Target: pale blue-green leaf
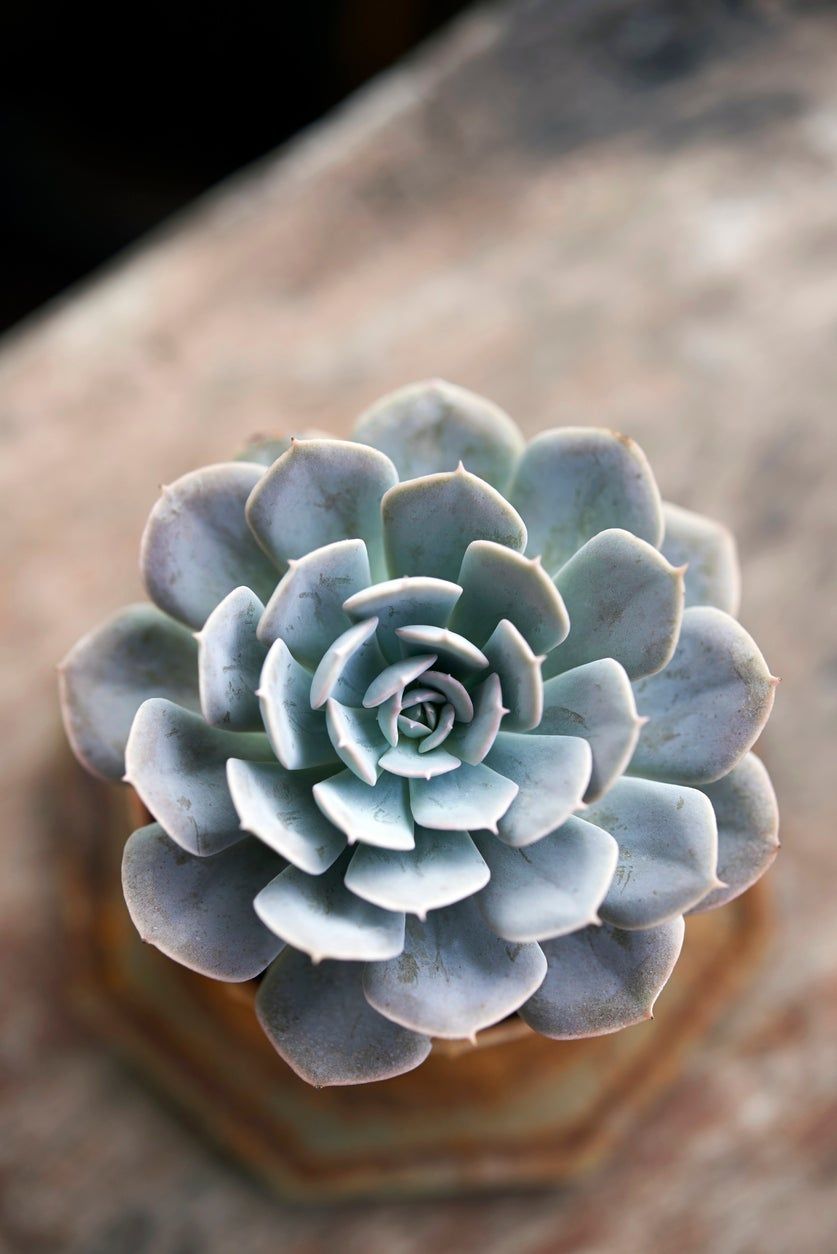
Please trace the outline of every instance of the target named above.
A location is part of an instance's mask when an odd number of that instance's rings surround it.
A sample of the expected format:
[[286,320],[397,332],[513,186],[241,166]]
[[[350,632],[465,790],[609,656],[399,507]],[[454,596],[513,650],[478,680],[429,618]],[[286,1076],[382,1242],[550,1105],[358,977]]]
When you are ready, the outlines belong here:
[[740,598],[740,572],[735,539],[731,532],[720,523],[669,503],[663,503],[665,533],[661,549],[665,557],[675,566],[687,566],[685,574],[685,606],[702,605],[714,606],[734,616],[738,613]]
[[521,1016],[535,1031],[554,1039],[589,1038],[614,1032],[651,1018],[654,1004],[673,971],[681,950],[685,930],[683,918],[678,918],[656,928],[643,931],[624,932],[606,925],[594,926],[542,944],[548,963],[548,972],[539,989],[519,1010]]
[[291,770],[303,769],[333,763],[338,760],[328,735],[324,713],[311,708],[310,698],[312,675],[293,657],[284,641],[280,637],[270,647],[262,672],[258,692],[263,720],[275,753],[282,765]]
[[261,890],[254,900],[255,911],[266,926],[288,944],[306,953],[315,961],[330,958],[346,961],[383,961],[397,956],[404,946],[404,915],[384,910],[361,899],[344,886],[345,860],[341,860],[317,878],[292,867],[287,868]]
[[275,961],[260,984],[256,1000],[256,1013],[264,1032],[281,1057],[304,1082],[316,1087],[364,1084],[390,1079],[420,1066],[430,1053],[431,1043],[427,1037],[407,1031],[377,1014],[367,1003],[362,990],[363,964],[327,961],[314,966],[305,955],[286,948]]
[[631,773],[688,784],[709,783],[728,773],[755,743],[771,712],[777,680],[771,676],[761,652],[744,628],[723,611],[708,607],[694,607],[685,611],[678,647],[668,667],[659,674],[638,682],[634,688],[639,714],[650,721],[643,727],[630,767]]
[[727,776],[702,788],[713,806],[718,826],[718,875],[724,886],[715,889],[700,901],[693,911],[701,911],[722,906],[740,895],[759,879],[771,865],[779,849],[778,831],[779,819],[776,797],[766,769],[756,755],[748,754]]
[[416,828],[415,849],[406,853],[361,846],[354,853],[345,877],[346,886],[360,897],[387,910],[405,912],[425,918],[428,912],[454,903],[480,890],[489,881],[489,869],[467,832],[442,832]]
[[421,688],[405,694],[405,699],[410,698],[417,703],[429,704],[446,702],[453,706],[456,718],[463,722],[468,722],[473,718],[474,710],[472,698],[461,681],[449,674],[435,669],[428,669],[421,676]]
[[313,786],[313,795],[315,802],[323,814],[345,834],[350,843],[363,843],[389,849],[405,850],[414,848],[414,825],[410,808],[407,781],[389,773],[384,773],[373,788],[347,770]]
[[416,721],[412,718],[404,714],[397,715],[397,726],[398,736],[403,735],[410,739],[420,740],[427,737],[431,732],[431,728],[425,723]]
[[474,765],[482,762],[494,743],[503,717],[506,711],[502,703],[502,693],[499,677],[494,672],[473,690],[474,711],[472,719],[466,725],[455,728],[451,737],[451,748],[463,762]]
[[269,599],[280,576],[279,571],[263,553],[246,524],[245,503],[263,473],[262,467],[242,462],[212,465],[189,473],[166,487],[152,510],[142,537],[140,563],[147,592],[160,608],[195,628],[201,628],[211,612],[233,588],[246,584],[264,603]]
[[629,930],[655,927],[684,913],[719,884],[716,872],[718,857],[717,827],[712,807],[705,795],[697,789],[642,779],[624,778],[617,781],[605,796],[586,811],[587,818],[612,834],[619,847],[619,858],[613,881],[600,910],[601,918],[614,926]]
[[420,751],[420,741],[402,738],[397,745],[387,750],[380,759],[380,765],[383,770],[404,778],[428,781],[434,778],[457,770],[460,766],[460,760],[442,747],[425,754]]
[[283,867],[283,861],[257,840],[245,839],[230,848],[206,858],[188,854],[155,823],[135,831],[125,844],[122,866],[123,891],[130,916],[142,939],[183,965],[203,975],[231,983],[254,979],[273,961],[283,944],[260,922],[253,908],[253,898]]
[[394,663],[382,670],[369,686],[363,697],[363,705],[367,708],[373,708],[397,694],[399,699],[405,687],[423,674],[425,670],[436,661],[434,653],[406,658]]
[[[427,711],[426,707],[443,704],[448,699],[455,705],[455,709],[459,708],[456,704],[459,695],[464,694],[463,701],[470,701],[467,691],[461,683],[449,676],[428,670],[421,677],[421,685],[412,687],[400,696],[400,710],[405,711],[415,709]],[[434,684],[438,685],[438,689],[424,686],[428,676]],[[461,708],[472,708],[467,704]],[[449,691],[451,696],[442,695]]]
[[242,586],[229,593],[212,612],[197,637],[199,644],[199,686],[202,712],[208,724],[234,730],[264,730],[256,691],[267,650],[255,634],[264,606],[250,589]]
[[449,626],[482,647],[501,619],[509,620],[523,635],[535,653],[547,653],[566,638],[570,627],[568,615],[560,594],[538,558],[528,558],[508,548],[489,541],[478,540],[470,544],[464,555],[458,579],[463,591],[453,611]]
[[362,414],[355,427],[354,438],[379,449],[392,459],[402,480],[455,469],[461,461],[472,472],[501,490],[507,485],[515,463],[524,448],[523,437],[511,418],[493,402],[464,388],[439,379],[431,379],[402,387],[380,399]]
[[74,753],[88,770],[107,779],[121,779],[125,771],[124,759],[125,747],[135,714],[145,699],[161,695],[184,707],[198,710],[197,645],[190,631],[149,604],[137,604],[123,608],[85,636],[73,648],[59,666],[59,686],[64,726]]
[[250,526],[267,553],[282,562],[301,557],[315,549],[346,539],[362,539],[366,545],[374,578],[383,578],[383,557],[380,506],[383,494],[397,482],[397,473],[391,462],[379,452],[360,444],[328,439],[296,440],[262,477],[247,501],[247,518]]
[[591,765],[591,751],[587,742],[579,737],[512,733],[500,731],[486,759],[487,765],[517,786],[517,795],[499,822],[497,834],[507,844],[514,847],[528,846],[563,824],[580,805],[589,780]]
[[597,912],[610,884],[617,862],[618,848],[614,839],[600,828],[582,819],[571,817],[561,827],[525,849],[510,848],[488,832],[476,835],[477,844],[490,870],[491,879],[479,896],[478,903],[485,919],[492,931],[507,940],[521,943],[555,938],[599,922]]
[[587,803],[600,797],[625,770],[635,750],[642,724],[637,714],[633,691],[623,667],[612,658],[603,658],[549,679],[544,686],[544,712],[538,729],[540,733],[583,737],[590,745],[592,753],[592,772],[584,799]]
[[570,615],[570,631],[567,640],[549,656],[543,669],[546,677],[608,656],[621,663],[631,680],[655,673],[669,662],[676,644],[683,612],[683,571],[673,567],[652,546],[626,531],[614,529],[595,535],[557,573],[555,581]]
[[493,831],[518,794],[518,785],[484,764],[471,765],[463,763],[455,770],[433,779],[411,779],[410,784],[410,799],[413,816],[418,824],[436,830],[472,830],[485,828]]
[[389,962],[369,964],[364,972],[364,990],[368,1001],[379,1013],[409,1029],[448,1039],[473,1038],[476,1033],[511,1014],[534,993],[546,974],[546,959],[537,944],[518,945],[502,941],[487,928],[472,897],[429,915],[425,922],[408,917],[403,954]]
[[323,776],[321,771],[288,771],[278,763],[257,763],[231,758],[227,764],[228,785],[242,828],[252,833],[294,865],[311,875],[320,875],[333,864],[346,847],[345,835],[327,820],[315,803],[311,791]]
[[420,707],[413,707],[416,711],[416,715],[424,718],[427,724],[431,729],[435,729],[438,721],[440,706],[429,700],[425,700]]
[[366,547],[361,539],[347,539],[330,544],[292,561],[267,606],[258,628],[259,638],[268,646],[281,637],[298,660],[311,669],[315,669],[326,650],[351,624],[342,603],[354,592],[367,587],[371,578]]
[[440,709],[436,725],[429,735],[422,739],[418,746],[419,754],[429,754],[447,740],[454,725],[455,717],[455,709],[451,703],[445,703]]
[[396,633],[407,656],[431,652],[436,655],[437,666],[445,672],[467,677],[487,666],[486,656],[468,640],[446,628],[429,625],[409,625],[397,628]]
[[380,730],[390,746],[394,746],[398,743],[399,733],[399,721],[401,706],[402,691],[398,690],[377,707],[376,715]]
[[335,640],[323,656],[313,676],[310,692],[311,709],[320,709],[331,697],[347,705],[359,705],[369,685],[386,665],[375,637],[377,619],[368,619],[355,624]]
[[517,513],[492,486],[461,468],[453,473],[436,474],[399,484],[388,491],[382,505],[385,549],[390,572],[393,576],[426,575],[455,582],[465,551],[473,540],[486,539],[522,552],[526,544],[526,528]]
[[378,763],[388,746],[380,728],[374,711],[345,706],[330,698],[326,705],[326,725],[333,747],[340,758],[352,772],[369,785],[374,785],[380,773]]
[[529,534],[527,553],[541,556],[548,572],[555,573],[589,539],[607,528],[621,527],[657,546],[663,535],[661,502],[655,479],[643,451],[630,439],[607,430],[570,427],[543,432],[530,442],[517,468],[509,497],[523,517]]
[[490,668],[499,678],[503,704],[506,710],[506,728],[516,731],[527,731],[539,726],[543,711],[543,684],[541,666],[543,658],[535,655],[526,640],[511,622],[505,619],[500,621],[484,647]]
[[349,618],[356,621],[372,617],[378,618],[378,637],[383,653],[389,662],[396,662],[402,658],[402,649],[396,633],[397,628],[417,623],[445,626],[462,591],[456,584],[443,580],[420,576],[405,577],[377,584],[346,599],[343,607]]
[[202,718],[162,698],[153,698],[145,701],[136,714],[126,747],[126,781],[132,785],[148,809],[172,839],[189,852],[201,856],[213,854],[242,839],[238,816],[232,801],[226,779],[226,762],[229,757],[241,757],[253,761],[271,761],[273,757],[267,737],[259,733],[231,732],[208,727]]

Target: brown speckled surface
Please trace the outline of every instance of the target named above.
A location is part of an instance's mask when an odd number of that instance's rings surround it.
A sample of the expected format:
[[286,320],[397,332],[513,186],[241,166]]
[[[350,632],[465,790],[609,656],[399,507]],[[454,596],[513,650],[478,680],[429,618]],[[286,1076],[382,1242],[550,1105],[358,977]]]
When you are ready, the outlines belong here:
[[[837,1227],[837,851],[833,775],[837,681],[835,453],[837,449],[837,12],[831,6],[558,4],[544,1],[479,13],[287,152],[248,173],[100,279],[8,338],[0,356],[0,473],[3,739],[0,910],[3,955],[0,1239],[10,1251],[145,1254],[473,1250],[503,1254],[712,1250],[713,1254],[829,1250]],[[739,531],[745,576],[743,619],[784,681],[765,743],[784,811],[784,847],[773,876],[777,924],[767,960],[742,1001],[634,1134],[631,1153],[562,1194],[426,1205],[387,1204],[323,1211],[283,1208],[206,1149],[101,1049],[74,1030],[60,1010],[61,952],[44,820],[56,734],[52,664],[90,623],[139,592],[135,544],[158,485],[201,461],[224,456],[255,430],[322,425],[344,433],[352,416],[390,386],[437,373],[484,391],[506,406],[530,433],[555,422],[608,424],[632,433],[648,452],[666,495],[719,516]]]

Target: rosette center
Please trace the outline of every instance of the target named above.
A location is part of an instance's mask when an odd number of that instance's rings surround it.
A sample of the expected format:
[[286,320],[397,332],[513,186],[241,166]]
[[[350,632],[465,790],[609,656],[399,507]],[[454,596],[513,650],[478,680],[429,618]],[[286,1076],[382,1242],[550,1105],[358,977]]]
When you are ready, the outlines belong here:
[[313,710],[325,706],[328,732],[334,748],[346,765],[361,779],[374,786],[383,771],[408,778],[429,778],[455,770],[463,762],[481,761],[493,743],[503,713],[501,684],[484,652],[465,637],[445,627],[419,623],[398,626],[392,635],[402,656],[387,663],[378,626],[387,620],[387,606],[381,603],[376,616],[360,621],[337,638],[325,653],[312,679],[310,701]]

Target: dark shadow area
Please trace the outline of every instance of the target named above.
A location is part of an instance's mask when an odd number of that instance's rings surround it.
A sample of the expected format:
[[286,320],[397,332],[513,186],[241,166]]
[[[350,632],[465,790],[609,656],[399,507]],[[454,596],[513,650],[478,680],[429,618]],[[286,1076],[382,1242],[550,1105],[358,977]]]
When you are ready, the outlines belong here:
[[164,4],[159,0],[119,7],[77,6],[55,0],[45,5],[13,5],[3,16],[0,62],[0,329],[6,327],[108,258],[216,182],[292,137],[467,6],[465,0],[318,0],[306,5],[280,1],[272,5]]

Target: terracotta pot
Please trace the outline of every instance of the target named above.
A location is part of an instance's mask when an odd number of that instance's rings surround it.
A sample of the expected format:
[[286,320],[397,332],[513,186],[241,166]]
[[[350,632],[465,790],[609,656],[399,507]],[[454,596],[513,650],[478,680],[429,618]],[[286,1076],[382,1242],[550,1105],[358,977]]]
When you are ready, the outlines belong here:
[[729,998],[760,947],[764,929],[764,890],[758,887],[728,908],[689,919],[683,955],[658,1004],[654,1020],[614,1035],[581,1042],[552,1042],[537,1035],[515,1017],[478,1035],[476,1044],[438,1041],[423,1066],[397,1079],[374,1085],[316,1090],[301,1082],[275,1053],[258,1026],[252,1006],[256,984],[226,985],[190,973],[140,941],[123,906],[120,883],[121,850],[127,833],[146,819],[130,791],[98,784],[71,768],[61,807],[64,888],[72,946],[74,1004],[90,1024],[125,1054],[212,1139],[286,1197],[323,1199],[369,1195],[411,1195],[554,1184],[588,1167],[625,1137],[653,1095],[676,1074],[686,1050],[698,1043]]

